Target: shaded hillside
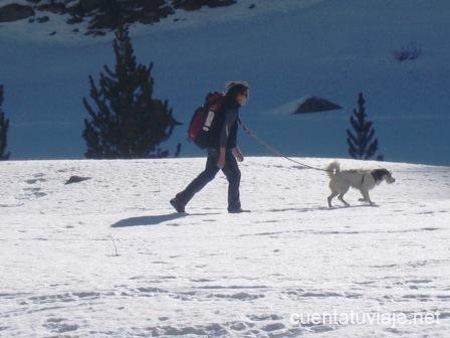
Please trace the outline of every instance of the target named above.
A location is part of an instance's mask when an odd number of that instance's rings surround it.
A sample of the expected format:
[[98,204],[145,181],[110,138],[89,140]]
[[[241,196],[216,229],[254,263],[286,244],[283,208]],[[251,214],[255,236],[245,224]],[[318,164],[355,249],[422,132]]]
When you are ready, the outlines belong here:
[[153,24],[175,13],[175,10],[180,9],[191,11],[207,7],[213,8],[218,7],[229,6],[236,3],[236,0],[154,0],[150,1],[142,0],[70,0],[66,1],[38,0],[28,0],[21,2],[13,3],[0,7],[0,22],[12,22],[25,19],[28,19],[30,23],[44,23],[50,20],[49,14],[56,14],[63,15],[67,17],[66,23],[76,26],[73,31],[79,31],[78,25],[82,23],[87,23],[87,28],[85,34],[94,36],[105,35],[107,30],[115,30],[122,21],[129,23]]

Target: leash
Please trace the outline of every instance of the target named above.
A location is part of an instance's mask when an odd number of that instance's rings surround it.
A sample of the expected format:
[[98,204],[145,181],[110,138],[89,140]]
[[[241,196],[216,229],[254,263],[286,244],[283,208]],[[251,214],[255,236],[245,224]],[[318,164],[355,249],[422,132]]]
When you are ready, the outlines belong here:
[[[253,131],[238,117],[238,122],[246,133],[258,143],[265,148],[270,152],[276,155],[303,167],[309,169],[311,169],[326,172],[330,171],[322,168],[310,166],[306,164],[297,161],[285,155],[269,144],[268,144],[257,136],[254,131]],[[396,172],[404,172],[408,173],[415,172],[420,173],[425,172],[425,170],[421,171],[422,170],[396,170]],[[445,169],[443,170],[433,170],[436,172],[449,173],[450,169]]]
[[246,133],[258,143],[265,148],[270,152],[276,155],[303,167],[309,169],[311,169],[321,171],[328,172],[328,170],[311,166],[307,165],[308,164],[301,163],[285,155],[269,144],[268,144],[261,139],[239,118],[238,121],[241,126]]

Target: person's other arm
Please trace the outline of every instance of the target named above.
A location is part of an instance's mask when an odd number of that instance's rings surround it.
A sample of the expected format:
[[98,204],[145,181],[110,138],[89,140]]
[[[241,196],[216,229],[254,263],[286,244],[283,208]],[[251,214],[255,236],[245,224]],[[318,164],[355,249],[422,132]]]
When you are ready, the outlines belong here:
[[219,157],[217,165],[221,170],[225,166],[226,156],[226,150],[230,133],[231,128],[237,119],[237,112],[232,109],[225,111],[225,120],[222,127],[220,135],[219,147]]

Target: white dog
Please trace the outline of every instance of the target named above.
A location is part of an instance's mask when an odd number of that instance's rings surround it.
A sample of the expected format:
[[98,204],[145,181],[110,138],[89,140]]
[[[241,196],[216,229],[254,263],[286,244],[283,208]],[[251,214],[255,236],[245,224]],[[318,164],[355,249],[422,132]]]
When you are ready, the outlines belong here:
[[332,199],[337,196],[346,206],[350,206],[343,198],[351,186],[352,187],[361,191],[363,198],[358,200],[373,204],[369,195],[369,190],[373,189],[376,185],[379,185],[382,181],[386,181],[388,183],[394,183],[395,180],[387,169],[363,170],[340,170],[340,165],[337,161],[330,163],[326,169],[330,178],[329,186],[332,192],[328,199],[328,204],[331,209],[332,205]]

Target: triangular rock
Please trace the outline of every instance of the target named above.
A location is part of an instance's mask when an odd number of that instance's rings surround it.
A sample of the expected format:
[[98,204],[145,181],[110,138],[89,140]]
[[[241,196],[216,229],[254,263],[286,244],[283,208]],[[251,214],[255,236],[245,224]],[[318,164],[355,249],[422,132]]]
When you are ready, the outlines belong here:
[[299,105],[294,113],[295,114],[313,113],[317,112],[321,112],[325,111],[342,109],[342,107],[328,100],[318,97],[309,97],[299,104]]

